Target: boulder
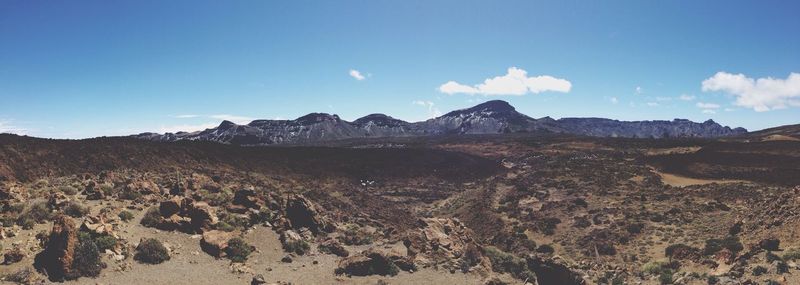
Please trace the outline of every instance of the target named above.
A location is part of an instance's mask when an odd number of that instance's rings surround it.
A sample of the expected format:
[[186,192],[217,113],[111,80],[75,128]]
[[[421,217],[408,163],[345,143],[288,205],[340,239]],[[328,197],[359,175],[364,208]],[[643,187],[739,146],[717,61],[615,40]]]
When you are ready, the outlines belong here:
[[780,240],[776,238],[768,238],[761,240],[759,243],[759,247],[762,249],[770,251],[775,251],[779,250],[780,242]]
[[457,219],[447,218],[426,218],[418,221],[419,229],[410,232],[404,237],[403,242],[407,249],[408,255],[418,263],[426,265],[432,265],[457,259],[461,257],[470,245],[475,246],[475,241],[472,236],[472,232]]
[[343,247],[339,242],[334,239],[328,239],[318,244],[318,249],[322,252],[326,253],[330,253],[342,257],[346,257],[350,254],[348,250]]
[[216,257],[220,257],[224,256],[225,250],[228,246],[228,241],[234,237],[233,233],[216,230],[210,230],[212,231],[207,231],[202,234],[202,238],[200,243],[202,250],[211,255]]
[[72,275],[72,265],[74,257],[75,249],[78,243],[77,234],[77,228],[72,220],[68,216],[60,215],[54,219],[52,229],[47,242],[43,251],[36,256],[34,265],[41,271],[45,272],[51,281],[62,281],[68,276]]
[[119,239],[119,237],[114,230],[114,226],[111,224],[106,222],[104,218],[100,216],[86,216],[81,226],[82,230],[90,232],[101,235],[109,235],[114,237]]
[[254,276],[251,281],[250,284],[253,285],[262,285],[267,283],[263,275],[259,274],[255,276]]
[[286,200],[285,215],[290,223],[292,228],[297,229],[306,228],[316,235],[325,232],[329,232],[333,230],[329,224],[325,222],[312,202],[301,195],[292,195]]
[[164,217],[169,217],[176,214],[180,213],[182,209],[182,199],[176,196],[168,200],[160,202],[159,207],[159,213]]
[[302,255],[308,251],[309,247],[307,243],[303,237],[295,231],[291,230],[287,230],[282,232],[280,236],[280,240],[283,246],[284,250],[288,252],[293,252]]
[[204,229],[210,228],[218,222],[219,220],[215,213],[214,209],[205,202],[193,202],[188,208],[188,216],[191,220],[191,224],[193,229],[197,232],[203,232]]
[[412,270],[413,268],[408,269],[399,267],[397,263],[383,251],[373,249],[369,249],[359,254],[341,259],[335,271],[336,274],[345,274],[349,276],[366,276],[373,275],[392,276],[397,275],[400,269],[408,270]]
[[261,207],[265,203],[262,199],[258,198],[256,191],[252,186],[247,188],[238,190],[234,193],[233,204],[243,206],[249,208],[257,209]]

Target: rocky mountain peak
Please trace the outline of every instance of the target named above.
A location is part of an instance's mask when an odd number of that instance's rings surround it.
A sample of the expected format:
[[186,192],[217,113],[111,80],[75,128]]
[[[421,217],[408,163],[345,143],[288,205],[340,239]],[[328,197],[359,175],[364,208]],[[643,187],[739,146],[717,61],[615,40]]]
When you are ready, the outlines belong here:
[[324,113],[311,113],[296,119],[296,122],[302,125],[309,125],[318,123],[326,121],[340,121],[339,115]]

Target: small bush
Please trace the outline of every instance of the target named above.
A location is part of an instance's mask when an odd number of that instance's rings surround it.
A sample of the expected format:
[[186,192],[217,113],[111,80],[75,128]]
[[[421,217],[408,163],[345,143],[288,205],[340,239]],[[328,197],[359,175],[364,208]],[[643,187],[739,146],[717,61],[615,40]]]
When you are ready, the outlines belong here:
[[707,240],[705,245],[704,252],[705,255],[711,255],[716,253],[723,249],[727,249],[736,254],[744,248],[740,241],[738,237],[734,236],[729,236],[722,239],[711,239]]
[[228,242],[228,246],[225,251],[226,251],[226,256],[233,262],[242,262],[246,261],[248,257],[253,251],[253,247],[246,243],[243,239],[237,237],[229,240]]
[[105,266],[105,265],[101,260],[100,252],[95,243],[91,239],[87,239],[79,239],[79,242],[74,251],[74,258],[72,264],[73,269],[71,276],[66,276],[70,279],[74,279],[80,277],[96,277]]
[[100,235],[96,237],[95,236],[94,240],[98,248],[101,252],[103,252],[108,249],[112,249],[116,246],[117,242],[116,238],[110,235]]
[[78,190],[75,188],[71,186],[64,185],[59,187],[58,190],[66,195],[73,195],[77,194]]
[[548,244],[544,244],[536,248],[536,252],[541,253],[551,254],[554,253],[554,248],[550,245]]
[[793,248],[786,250],[782,257],[784,261],[785,260],[788,261],[792,261],[800,259],[800,249],[796,248]]
[[28,223],[27,220],[29,220],[35,223],[43,223],[51,218],[52,214],[51,210],[44,201],[40,201],[32,204],[21,213],[18,217],[18,223],[20,226],[24,226],[24,223]]
[[342,237],[340,238],[343,243],[347,245],[362,245],[371,244],[373,241],[373,237],[367,232],[361,228],[355,225],[348,225],[345,230]]
[[15,272],[7,275],[3,276],[3,280],[13,282],[19,284],[30,284],[31,281],[36,279],[36,272],[32,268],[26,267]]
[[673,284],[673,274],[672,270],[666,269],[659,275],[659,280],[660,284]]
[[122,210],[118,215],[118,216],[122,221],[127,222],[128,222],[134,218],[134,215],[130,212],[126,210]]
[[89,213],[89,208],[78,203],[73,201],[69,201],[65,206],[63,210],[64,214],[75,218],[79,218],[84,216]]
[[776,264],[776,271],[779,275],[780,274],[788,273],[789,269],[788,265],[786,262],[782,261],[778,261]]
[[136,253],[134,259],[140,262],[152,264],[159,264],[170,259],[168,251],[161,242],[155,239],[150,238],[144,240],[138,245],[136,249]]
[[229,232],[233,232],[236,228],[226,222],[222,221],[219,221],[215,226],[216,229],[219,230]]
[[161,219],[161,215],[159,210],[158,207],[150,207],[146,212],[142,218],[140,222],[143,226],[150,227],[154,227],[158,225],[159,222],[160,224]]
[[118,197],[121,199],[128,200],[139,200],[143,195],[139,192],[133,189],[127,189],[128,188],[125,189],[119,193]]
[[755,266],[752,270],[752,275],[757,276],[763,275],[763,274],[767,273],[767,268],[766,268],[762,266]]
[[535,273],[529,270],[526,261],[522,258],[517,257],[509,253],[507,253],[495,247],[488,246],[483,248],[483,253],[491,261],[493,270],[502,273],[507,272],[520,279],[524,279],[535,280]]
[[642,266],[642,272],[643,274],[652,275],[659,275],[666,270],[670,270],[668,269],[668,265],[666,262],[656,261],[652,261],[647,263]]
[[307,242],[303,240],[299,240],[299,241],[292,242],[288,242],[284,243],[283,247],[285,251],[289,252],[293,252],[299,255],[303,255],[310,250],[310,246]]
[[770,262],[781,260],[781,258],[777,255],[772,252],[768,251],[765,253],[765,257],[766,261],[772,263]]

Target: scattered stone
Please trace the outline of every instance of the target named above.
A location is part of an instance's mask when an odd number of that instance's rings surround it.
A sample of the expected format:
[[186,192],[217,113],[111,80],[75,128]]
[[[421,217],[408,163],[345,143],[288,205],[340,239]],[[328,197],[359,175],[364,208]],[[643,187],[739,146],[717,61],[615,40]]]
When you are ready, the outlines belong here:
[[225,250],[228,246],[228,241],[233,237],[233,233],[216,230],[211,230],[203,233],[201,241],[201,249],[207,253],[211,255],[216,257],[220,257],[224,256]]
[[253,285],[259,285],[266,284],[267,282],[263,276],[264,275],[259,274],[255,276],[254,276],[251,281],[250,284]]
[[322,252],[326,253],[330,253],[341,257],[345,257],[349,256],[350,252],[335,239],[328,239],[318,244],[318,249]]

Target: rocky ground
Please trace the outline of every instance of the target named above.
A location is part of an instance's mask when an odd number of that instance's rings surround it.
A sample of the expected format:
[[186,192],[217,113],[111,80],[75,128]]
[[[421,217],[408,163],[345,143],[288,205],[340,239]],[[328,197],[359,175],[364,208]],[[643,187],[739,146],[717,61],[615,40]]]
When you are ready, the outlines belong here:
[[[201,143],[156,143],[119,139],[66,142],[0,137],[0,174],[2,282],[33,284],[52,282],[88,284],[541,284],[800,284],[800,239],[800,188],[793,183],[800,172],[793,166],[800,143],[783,141],[776,148],[753,144],[694,141],[595,139],[569,137],[489,137],[464,140],[436,140],[340,146],[329,148],[241,148]],[[765,151],[774,164],[754,159],[754,155]],[[780,175],[757,175],[770,171],[771,164]],[[723,158],[728,153],[747,160]]]

